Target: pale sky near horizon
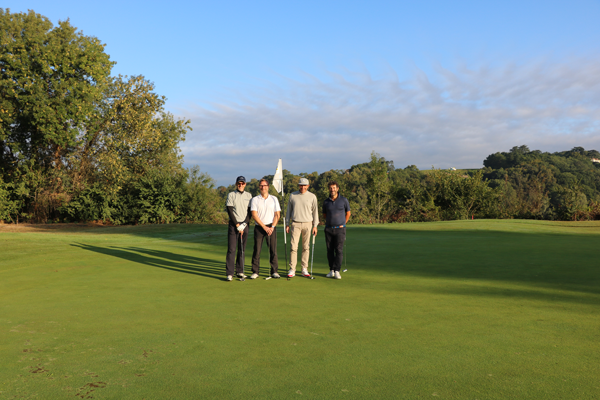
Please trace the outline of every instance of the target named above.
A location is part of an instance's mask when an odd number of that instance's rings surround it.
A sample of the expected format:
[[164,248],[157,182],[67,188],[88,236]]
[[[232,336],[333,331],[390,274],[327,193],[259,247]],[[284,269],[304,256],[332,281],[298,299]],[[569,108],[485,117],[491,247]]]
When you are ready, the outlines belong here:
[[434,167],[478,168],[489,154],[523,144],[544,151],[562,151],[577,146],[600,151],[600,57],[597,46],[600,41],[600,1],[387,1],[205,1],[139,2],[26,1],[5,0],[3,7],[19,13],[31,9],[54,22],[67,19],[86,35],[98,37],[106,46],[106,51],[116,63],[112,74],[143,75],[155,84],[157,93],[168,97],[166,108],[180,118],[191,119],[193,128],[181,146],[186,166],[198,165],[221,185],[228,185],[240,174],[255,178],[274,173],[278,158],[283,158],[283,167],[295,173],[343,169],[367,161],[374,150],[400,168],[414,164],[423,169]]

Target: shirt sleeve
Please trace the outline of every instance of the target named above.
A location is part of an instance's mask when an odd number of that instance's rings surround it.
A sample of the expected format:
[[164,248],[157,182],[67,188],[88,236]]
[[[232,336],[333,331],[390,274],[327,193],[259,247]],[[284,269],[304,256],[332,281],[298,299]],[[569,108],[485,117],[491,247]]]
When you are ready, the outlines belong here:
[[230,221],[234,223],[235,224],[237,224],[237,222],[234,215],[233,208],[232,206],[226,206],[226,209],[228,213]]
[[293,196],[291,193],[288,201],[288,205],[286,213],[286,223],[289,227],[291,225],[291,221],[290,217],[293,207]]
[[345,200],[345,211],[347,212],[351,211],[350,208],[349,201],[346,197]]
[[250,210],[253,211],[258,211],[258,206],[257,201],[254,200],[254,198],[250,200]]
[[316,196],[314,196],[313,199],[313,227],[314,227],[318,226],[319,222],[318,209],[318,205]]
[[273,211],[278,212],[282,211],[281,210],[280,204],[278,199],[276,198],[278,197],[272,196],[274,200],[275,204],[275,210]]
[[252,197],[249,193],[248,199],[249,197],[246,213],[246,217],[244,220],[245,223],[248,224],[250,220],[251,213],[251,209]]
[[244,220],[245,223],[248,224],[250,220],[251,211],[250,209],[250,205],[247,210],[246,218]]
[[226,205],[226,206],[230,207],[229,206],[233,207],[234,206],[233,193],[234,192],[232,192],[228,194]]

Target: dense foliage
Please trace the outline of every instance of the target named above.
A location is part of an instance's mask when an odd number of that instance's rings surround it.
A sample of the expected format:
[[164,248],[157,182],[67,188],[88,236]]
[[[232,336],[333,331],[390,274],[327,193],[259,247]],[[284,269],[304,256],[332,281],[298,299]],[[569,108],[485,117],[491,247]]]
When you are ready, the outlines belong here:
[[[349,170],[332,170],[320,174],[316,172],[293,175],[284,169],[285,189],[286,194],[296,191],[298,182],[301,177],[309,178],[310,190],[318,196],[320,204],[328,195],[327,183],[336,180],[340,185],[342,194],[348,198],[351,205],[354,223],[433,221],[477,218],[518,218],[564,220],[577,220],[600,219],[600,164],[592,162],[592,158],[600,158],[600,153],[594,150],[586,151],[580,146],[565,152],[549,153],[529,150],[526,145],[512,148],[509,152],[494,153],[486,158],[483,170],[444,170],[436,169],[420,171],[413,165],[397,170],[393,163],[373,152],[369,162],[352,166]],[[253,193],[258,193],[258,180],[252,178],[246,189]],[[232,185],[227,188],[220,187],[221,195],[235,189]],[[272,181],[273,175],[263,177]],[[270,193],[277,195],[272,187]]]
[[[79,221],[100,221],[113,224],[191,222],[225,222],[224,199],[234,186],[215,188],[212,178],[197,168],[183,169],[179,145],[190,128],[189,121],[176,119],[164,110],[165,98],[155,93],[153,84],[141,76],[111,76],[112,62],[99,39],[83,35],[66,20],[54,27],[48,19],[33,12],[11,14],[9,10],[0,9],[0,221],[14,222]],[[321,204],[328,195],[327,183],[335,179],[352,205],[353,223],[429,221],[477,218],[521,218],[575,220],[600,219],[600,164],[591,161],[600,158],[600,152],[576,147],[569,151],[546,153],[520,145],[508,151],[491,154],[484,161],[484,169],[455,171],[440,170],[420,171],[414,166],[396,170],[394,163],[372,152],[370,161],[346,170],[293,174],[284,169],[285,194],[295,191],[300,177],[308,178]],[[253,194],[258,194],[258,179],[252,179],[246,189]]]
[[189,128],[189,121],[179,120],[163,110],[165,98],[154,93],[154,85],[142,76],[127,77],[110,75],[113,64],[99,39],[81,34],[67,20],[54,27],[47,18],[32,12],[11,14],[9,10],[0,10],[0,220],[17,222],[23,220],[38,222],[50,221],[83,221],[98,220],[115,224],[182,221],[221,222],[221,200],[214,189],[214,181],[196,169],[188,170],[183,169],[179,145]]

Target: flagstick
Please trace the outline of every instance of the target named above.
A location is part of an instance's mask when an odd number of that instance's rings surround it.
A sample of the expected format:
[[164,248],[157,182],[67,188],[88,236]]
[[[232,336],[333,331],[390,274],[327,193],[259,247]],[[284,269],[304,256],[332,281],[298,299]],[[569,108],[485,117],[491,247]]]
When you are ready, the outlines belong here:
[[[283,208],[282,212],[283,216],[283,223],[284,245],[286,265],[286,270],[285,272],[287,276],[287,268],[289,268],[287,253],[287,238],[286,233],[285,200],[284,181],[283,172],[282,159],[279,159],[278,165],[273,181],[274,187],[276,180],[281,182],[281,193],[283,197]],[[276,187],[277,192],[279,193],[279,187]],[[279,175],[281,177],[279,180]]]
[[286,272],[285,270],[286,275],[287,275],[289,267],[287,253],[287,246],[286,231],[286,227],[285,208],[285,195],[283,187],[283,179],[282,182],[282,190],[284,207],[283,211],[284,217],[283,216],[284,227],[283,232],[284,230],[284,248],[285,252],[286,268]]

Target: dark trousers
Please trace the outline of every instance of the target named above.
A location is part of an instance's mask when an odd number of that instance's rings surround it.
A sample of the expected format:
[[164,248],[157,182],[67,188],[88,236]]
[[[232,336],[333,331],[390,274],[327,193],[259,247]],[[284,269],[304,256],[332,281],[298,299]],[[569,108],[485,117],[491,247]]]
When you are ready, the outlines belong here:
[[343,250],[346,234],[346,227],[342,228],[325,228],[325,238],[327,250],[327,256],[330,270],[340,271],[342,263],[343,257]]
[[270,271],[270,275],[278,272],[277,245],[277,236],[276,227],[270,237],[261,226],[255,224],[254,233],[254,247],[252,259],[252,272],[258,274],[259,274],[260,264],[260,256],[264,237],[266,238],[266,242],[269,247],[270,257],[270,263],[271,267]]
[[[249,231],[248,225],[246,227],[242,239],[242,247],[240,247],[240,234],[237,230],[236,226],[231,221],[228,226],[228,249],[226,257],[226,275],[234,275],[234,258],[235,260],[235,269],[237,273],[243,273],[244,267],[244,261],[241,255],[242,251],[245,251],[246,244]],[[236,248],[237,250],[237,258],[236,255]]]

